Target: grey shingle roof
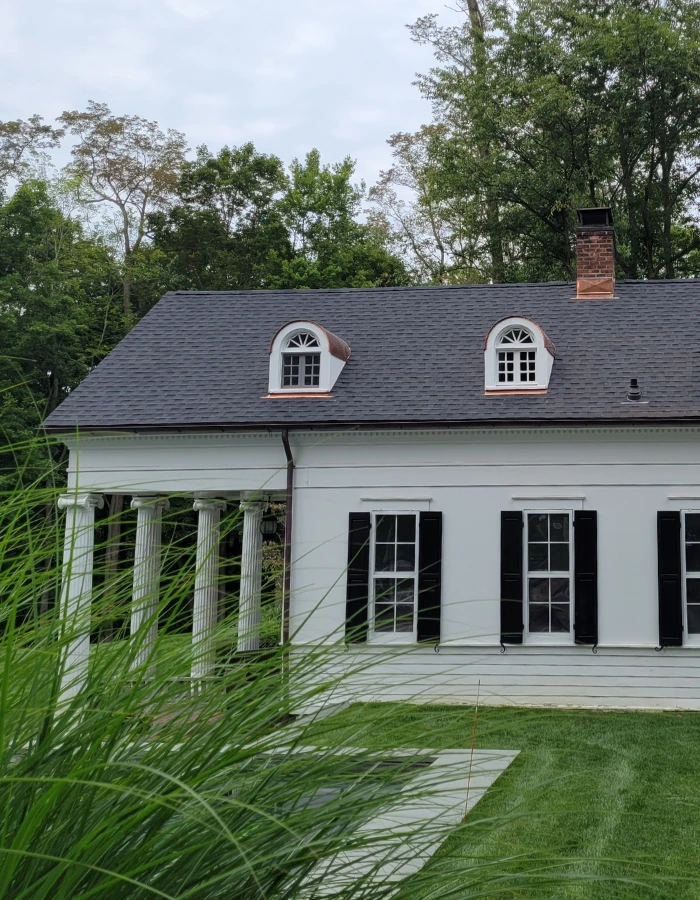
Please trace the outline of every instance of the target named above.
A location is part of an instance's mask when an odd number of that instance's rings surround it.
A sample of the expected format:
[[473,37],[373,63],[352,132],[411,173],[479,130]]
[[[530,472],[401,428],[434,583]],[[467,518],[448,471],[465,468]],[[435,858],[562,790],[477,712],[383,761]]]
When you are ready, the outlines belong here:
[[[116,428],[277,427],[305,425],[547,422],[669,420],[700,418],[700,281],[618,282],[616,300],[575,301],[573,284],[561,283],[339,290],[204,293],[182,292],[168,293],[44,423],[48,430]],[[333,398],[267,399],[269,342],[280,326],[294,319],[312,319],[344,339],[353,351],[333,390]],[[508,315],[526,315],[541,325],[556,347],[556,358],[547,395],[498,397],[484,395],[484,337],[493,324]],[[630,377],[638,378],[646,404],[623,404]]]

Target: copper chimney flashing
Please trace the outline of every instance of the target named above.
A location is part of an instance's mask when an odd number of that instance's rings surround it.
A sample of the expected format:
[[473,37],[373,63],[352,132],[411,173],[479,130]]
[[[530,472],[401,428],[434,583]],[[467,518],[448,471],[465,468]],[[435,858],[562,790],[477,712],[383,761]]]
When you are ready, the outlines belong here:
[[610,207],[598,207],[600,208],[581,209],[577,211],[579,223],[576,231],[577,249],[577,299],[612,299],[615,291],[615,241],[612,214]]

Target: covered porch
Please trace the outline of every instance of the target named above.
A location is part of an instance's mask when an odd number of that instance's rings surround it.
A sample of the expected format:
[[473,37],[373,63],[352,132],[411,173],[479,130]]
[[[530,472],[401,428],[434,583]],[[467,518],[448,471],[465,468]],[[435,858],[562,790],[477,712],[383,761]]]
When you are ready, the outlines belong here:
[[[105,510],[109,497],[119,497],[119,506],[136,512],[128,574],[131,596],[128,614],[128,640],[135,642],[131,667],[147,677],[153,674],[161,597],[164,515],[170,515],[169,522],[184,509],[193,510],[196,521],[196,551],[188,577],[193,576],[190,677],[193,691],[199,691],[205,682],[214,677],[217,661],[215,634],[220,616],[222,555],[221,522],[226,513],[237,516],[240,545],[237,627],[230,653],[241,655],[254,653],[260,649],[261,598],[264,532],[270,531],[269,504],[287,503],[283,538],[284,564],[281,640],[285,640],[291,549],[288,540],[291,512],[286,474],[291,464],[280,451],[279,435],[274,442],[274,472],[269,464],[261,469],[259,463],[271,448],[271,435],[261,439],[264,447],[228,434],[226,444],[235,453],[235,444],[243,451],[242,458],[228,457],[227,489],[205,490],[222,482],[220,451],[223,435],[173,436],[159,467],[153,470],[153,450],[163,442],[146,437],[88,439],[71,448],[69,489],[59,497],[58,508],[66,512],[60,602],[61,618],[65,634],[65,658],[61,681],[61,699],[66,702],[82,691],[87,682],[93,622],[91,614],[95,568],[95,533],[100,523],[98,510]],[[191,490],[181,490],[184,479],[191,483]],[[211,462],[202,466],[202,450]],[[196,465],[192,457],[195,449],[200,451]],[[246,482],[251,489],[241,489],[241,482]],[[276,464],[282,455],[283,467]],[[180,464],[174,473],[173,462]],[[191,461],[189,473],[184,468]]]

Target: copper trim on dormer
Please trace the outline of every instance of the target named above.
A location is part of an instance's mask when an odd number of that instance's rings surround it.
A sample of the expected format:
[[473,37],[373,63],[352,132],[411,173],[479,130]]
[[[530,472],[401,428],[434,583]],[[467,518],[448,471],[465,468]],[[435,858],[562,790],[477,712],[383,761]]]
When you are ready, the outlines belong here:
[[530,317],[521,315],[516,313],[513,313],[503,317],[490,328],[485,337],[484,346],[485,351],[488,346],[489,337],[502,323],[510,319],[516,318],[530,323],[535,328],[539,331],[542,336],[544,345],[547,351],[554,357],[556,354],[556,347],[541,326]]
[[346,362],[351,357],[351,350],[348,344],[342,339],[313,320],[295,319],[286,323],[277,330],[270,344],[270,352],[271,354],[279,333],[291,325],[296,325],[303,326],[304,324],[311,325],[319,329],[326,337],[328,341],[330,354],[336,358]]
[[283,391],[272,392],[261,397],[261,399],[275,399],[284,398],[291,399],[314,398],[328,399],[334,396],[332,393],[326,392],[317,392],[311,391],[305,392]]

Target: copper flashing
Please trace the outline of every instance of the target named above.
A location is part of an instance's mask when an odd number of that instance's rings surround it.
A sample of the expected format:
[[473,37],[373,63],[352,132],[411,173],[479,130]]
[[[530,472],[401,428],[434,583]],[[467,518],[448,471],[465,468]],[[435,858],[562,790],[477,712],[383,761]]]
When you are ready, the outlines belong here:
[[270,352],[272,352],[277,337],[282,330],[293,324],[298,325],[308,324],[320,329],[326,337],[328,341],[330,354],[335,357],[343,361],[347,361],[350,358],[351,350],[348,344],[338,336],[329,331],[319,324],[311,320],[292,320],[281,327],[275,334],[270,344]]
[[548,392],[546,388],[538,389],[488,389],[484,391],[484,396],[497,396],[520,395],[542,395]]
[[484,351],[487,348],[490,335],[504,322],[509,319],[516,318],[528,322],[539,331],[542,336],[545,348],[554,357],[556,354],[556,347],[546,333],[534,320],[529,317],[513,313],[513,314],[503,317],[490,328],[485,337],[484,346]]
[[615,280],[610,276],[605,278],[578,278],[576,283],[577,287],[576,299],[614,299]]
[[312,392],[314,391],[304,392],[281,391],[279,392],[275,392],[266,394],[260,399],[278,399],[282,398],[291,399],[305,399],[312,398],[329,399],[335,396],[331,393],[327,392]]

